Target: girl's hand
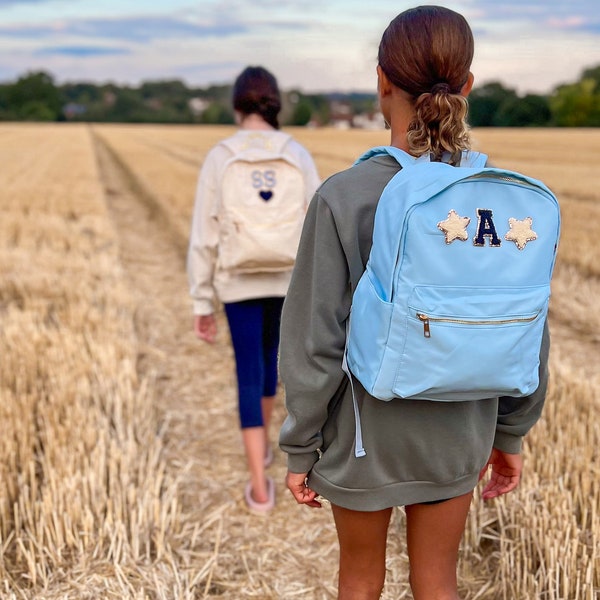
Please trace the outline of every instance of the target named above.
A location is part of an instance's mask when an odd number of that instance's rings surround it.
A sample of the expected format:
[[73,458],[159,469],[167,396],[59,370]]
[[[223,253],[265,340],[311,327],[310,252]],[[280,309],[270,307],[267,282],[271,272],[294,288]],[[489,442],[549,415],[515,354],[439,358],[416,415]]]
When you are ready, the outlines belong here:
[[321,503],[316,500],[317,493],[306,485],[306,480],[308,473],[299,474],[288,471],[286,478],[286,485],[291,492],[298,504],[304,504],[312,508],[321,508]]
[[492,467],[490,480],[485,487],[482,493],[482,499],[488,500],[509,492],[515,489],[519,482],[522,470],[523,463],[521,454],[510,454],[493,448],[489,459],[486,465],[480,473],[479,479],[482,479],[490,466]]
[[200,339],[210,343],[214,343],[216,339],[217,327],[215,318],[213,314],[208,315],[194,315],[194,322],[193,326],[195,335]]

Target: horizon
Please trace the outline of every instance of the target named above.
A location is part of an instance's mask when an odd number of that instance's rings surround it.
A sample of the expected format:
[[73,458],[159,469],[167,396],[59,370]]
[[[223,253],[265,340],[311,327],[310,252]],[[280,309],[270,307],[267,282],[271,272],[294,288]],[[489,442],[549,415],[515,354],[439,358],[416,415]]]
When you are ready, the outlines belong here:
[[[71,85],[93,85],[99,87],[112,85],[119,88],[139,89],[143,84],[156,84],[174,81],[180,82],[189,90],[205,90],[211,87],[231,87],[235,81],[210,82],[202,85],[193,85],[181,78],[173,77],[146,79],[134,83],[128,82],[119,82],[112,80],[69,79],[62,81],[58,81],[54,74],[46,69],[37,69],[18,74],[12,79],[0,79],[0,85],[13,85],[17,80],[30,74],[42,71],[52,77],[55,86],[59,87]],[[376,96],[376,90],[346,89],[334,89],[307,91],[297,87],[291,87],[287,88],[280,86],[280,92],[285,93],[291,93],[298,92],[306,96],[330,96],[338,94],[346,96],[355,95]],[[575,83],[576,79],[570,81],[558,82],[550,89],[546,91],[521,91],[500,80],[491,80],[480,83],[475,82],[473,89],[477,89],[491,83],[500,83],[506,89],[513,89],[521,97],[529,94],[543,96],[551,96],[559,86]],[[600,67],[600,63],[582,67],[580,75],[586,70],[591,68]]]

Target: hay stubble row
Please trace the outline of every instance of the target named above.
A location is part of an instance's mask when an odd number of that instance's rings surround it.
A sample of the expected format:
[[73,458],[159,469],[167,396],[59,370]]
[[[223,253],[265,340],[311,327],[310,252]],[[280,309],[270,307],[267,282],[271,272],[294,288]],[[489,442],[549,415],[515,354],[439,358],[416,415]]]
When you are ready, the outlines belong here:
[[[0,409],[5,433],[0,439],[0,598],[19,598],[334,598],[336,570],[335,536],[328,509],[316,512],[296,507],[283,491],[284,457],[279,454],[272,469],[277,482],[278,506],[267,520],[246,514],[241,497],[245,474],[237,424],[232,358],[223,316],[216,346],[202,346],[191,335],[184,257],[197,172],[207,149],[231,130],[226,128],[149,126],[48,126],[7,124],[0,126],[2,169],[0,173]],[[526,442],[526,474],[518,493],[486,505],[475,499],[461,553],[461,591],[464,599],[596,600],[600,594],[600,438],[599,375],[596,360],[599,338],[597,239],[600,197],[592,182],[600,154],[600,137],[593,131],[476,130],[475,141],[498,165],[520,169],[543,179],[560,194],[565,225],[552,301],[552,382],[545,414]],[[365,147],[386,142],[386,133],[299,129],[292,132],[313,152],[322,177],[347,166]],[[392,525],[385,599],[408,598],[402,511],[397,510]],[[280,403],[274,426],[284,417]]]

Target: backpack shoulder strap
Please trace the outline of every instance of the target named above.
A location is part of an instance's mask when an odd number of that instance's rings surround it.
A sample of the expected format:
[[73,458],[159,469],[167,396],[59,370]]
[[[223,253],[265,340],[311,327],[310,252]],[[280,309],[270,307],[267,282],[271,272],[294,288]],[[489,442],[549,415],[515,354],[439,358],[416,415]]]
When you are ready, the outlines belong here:
[[[430,162],[427,155],[422,156],[417,158],[398,148],[393,146],[379,146],[370,149],[361,155],[355,162],[356,165],[375,156],[383,155],[387,154],[391,156],[404,168],[420,163],[426,162]],[[468,151],[463,151],[460,164],[461,167],[472,167],[476,168],[486,166],[488,155],[470,150]]]
[[471,151],[463,151],[460,164],[461,167],[472,167],[474,168],[485,167],[488,159],[487,155],[482,153],[469,150]]
[[406,152],[394,146],[377,146],[368,150],[359,157],[354,164],[358,164],[376,156],[385,155],[389,155],[396,159],[397,162],[404,168],[412,165],[416,163],[418,159],[412,156]]
[[283,156],[285,152],[285,148],[292,138],[289,134],[278,131],[276,132],[248,131],[241,134],[236,134],[219,142],[219,145],[226,147],[233,155],[253,156],[256,155]]

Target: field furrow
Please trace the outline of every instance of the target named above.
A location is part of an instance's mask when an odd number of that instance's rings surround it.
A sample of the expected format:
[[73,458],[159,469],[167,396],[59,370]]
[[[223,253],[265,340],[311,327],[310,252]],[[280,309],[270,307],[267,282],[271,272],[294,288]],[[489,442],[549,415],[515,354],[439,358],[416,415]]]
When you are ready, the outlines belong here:
[[[294,566],[304,562],[304,533],[290,518],[291,503],[274,514],[268,525],[245,510],[242,495],[245,479],[244,457],[238,428],[233,358],[223,312],[218,313],[219,336],[215,346],[204,345],[193,336],[186,276],[178,242],[163,224],[169,218],[147,194],[131,183],[133,174],[127,171],[98,135],[96,144],[103,183],[108,193],[108,206],[119,237],[119,252],[136,302],[135,317],[136,331],[140,344],[138,368],[142,376],[152,376],[156,381],[159,411],[167,425],[168,457],[173,473],[181,473],[180,496],[184,523],[197,529],[185,550],[193,559],[188,567],[180,566],[180,575],[190,594],[199,594],[207,585],[211,595],[232,598],[293,598],[297,574]],[[317,591],[322,588],[332,590],[334,579],[325,560],[318,578],[303,585],[311,598],[330,597]],[[324,548],[315,552],[329,552],[336,540],[332,526],[323,515],[321,524]],[[279,497],[283,496],[284,461],[280,454],[273,467]],[[284,548],[289,567],[283,570],[274,555]],[[279,426],[283,417],[281,400],[275,417]]]
[[[0,150],[3,167],[0,176],[0,419],[4,425],[0,446],[0,570],[3,598],[79,598],[136,596],[146,580],[156,576],[149,566],[155,562],[164,572],[163,579],[154,580],[153,589],[170,588],[176,574],[164,560],[167,548],[176,541],[179,529],[177,485],[164,470],[163,435],[158,428],[151,381],[140,379],[136,370],[137,342],[133,328],[133,306],[117,253],[116,236],[109,219],[87,126],[43,127],[24,126],[22,136]],[[31,177],[22,176],[24,162],[29,166]]]

